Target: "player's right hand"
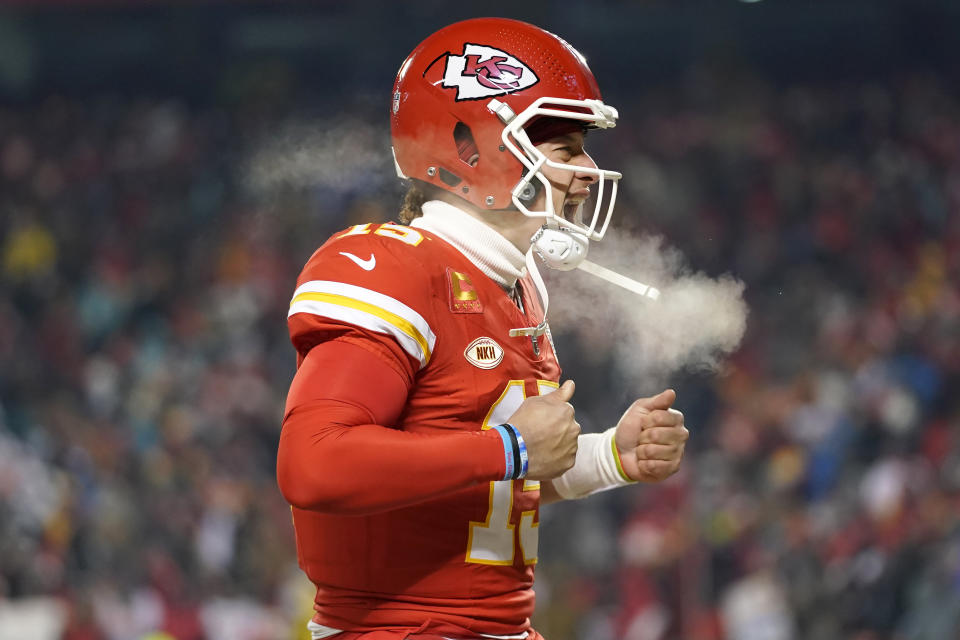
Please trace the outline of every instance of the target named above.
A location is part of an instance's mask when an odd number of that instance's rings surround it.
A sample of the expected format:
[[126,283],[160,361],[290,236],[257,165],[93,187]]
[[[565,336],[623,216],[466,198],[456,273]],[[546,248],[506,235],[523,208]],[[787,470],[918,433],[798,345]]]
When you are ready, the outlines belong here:
[[575,463],[578,439],[580,432],[580,425],[576,422],[574,408],[569,402],[574,392],[575,386],[573,380],[567,380],[559,389],[549,394],[527,398],[509,420],[519,431],[526,445],[528,457],[528,469],[527,478],[533,480],[547,480],[560,476]]

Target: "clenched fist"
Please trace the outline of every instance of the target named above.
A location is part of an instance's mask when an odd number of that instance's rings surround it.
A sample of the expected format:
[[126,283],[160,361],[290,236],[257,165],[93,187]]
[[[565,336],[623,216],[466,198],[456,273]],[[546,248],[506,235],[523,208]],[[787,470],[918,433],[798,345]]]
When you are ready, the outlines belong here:
[[615,439],[624,471],[634,480],[645,482],[657,482],[667,478],[676,472],[679,466],[689,434],[685,427],[683,413],[671,408],[676,398],[675,390],[668,389],[653,397],[637,399],[621,418],[617,425]]
[[580,425],[576,422],[574,409],[569,401],[573,394],[575,386],[572,380],[568,380],[554,392],[525,399],[517,411],[510,417],[509,422],[517,428],[526,444],[528,459],[528,469],[527,478],[533,480],[548,480],[559,476],[573,465],[576,459],[577,441],[580,431]]

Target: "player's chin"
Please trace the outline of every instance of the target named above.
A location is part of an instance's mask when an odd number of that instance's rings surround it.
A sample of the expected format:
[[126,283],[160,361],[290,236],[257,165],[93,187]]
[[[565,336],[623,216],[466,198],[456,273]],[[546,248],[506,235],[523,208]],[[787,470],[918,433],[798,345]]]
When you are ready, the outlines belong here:
[[577,212],[582,201],[573,201],[567,200],[562,207],[562,214],[564,219],[571,222],[576,222]]

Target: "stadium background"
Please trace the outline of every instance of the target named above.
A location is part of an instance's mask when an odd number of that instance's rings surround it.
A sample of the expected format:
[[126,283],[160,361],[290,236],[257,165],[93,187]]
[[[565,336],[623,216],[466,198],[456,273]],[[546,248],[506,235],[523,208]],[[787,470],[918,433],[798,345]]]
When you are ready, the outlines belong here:
[[[744,343],[720,374],[687,370],[672,376],[693,434],[682,472],[664,486],[624,490],[543,510],[536,624],[550,640],[760,639],[946,640],[960,637],[960,107],[957,88],[960,9],[956,2],[626,1],[490,3],[115,3],[76,1],[0,3],[0,636],[3,640],[177,638],[280,639],[302,637],[312,595],[296,569],[289,513],[274,485],[274,462],[282,404],[295,362],[283,321],[297,270],[326,235],[350,223],[393,218],[401,195],[389,160],[387,108],[393,75],[404,56],[433,28],[483,13],[525,19],[561,34],[586,54],[608,100],[622,112],[617,134],[589,141],[601,164],[625,172],[616,225],[666,236],[697,270],[744,279],[751,313]],[[585,430],[599,430],[615,420],[629,396],[657,391],[622,376],[575,333],[557,331],[562,363],[579,384],[576,406]]]

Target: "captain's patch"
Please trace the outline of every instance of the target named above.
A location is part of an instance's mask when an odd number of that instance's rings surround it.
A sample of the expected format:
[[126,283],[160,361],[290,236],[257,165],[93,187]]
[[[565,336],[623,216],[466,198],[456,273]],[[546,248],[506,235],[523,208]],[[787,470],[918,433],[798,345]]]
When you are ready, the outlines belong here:
[[455,313],[483,313],[483,307],[476,290],[469,278],[465,273],[456,271],[449,267],[446,270],[449,286],[449,296],[450,310]]

